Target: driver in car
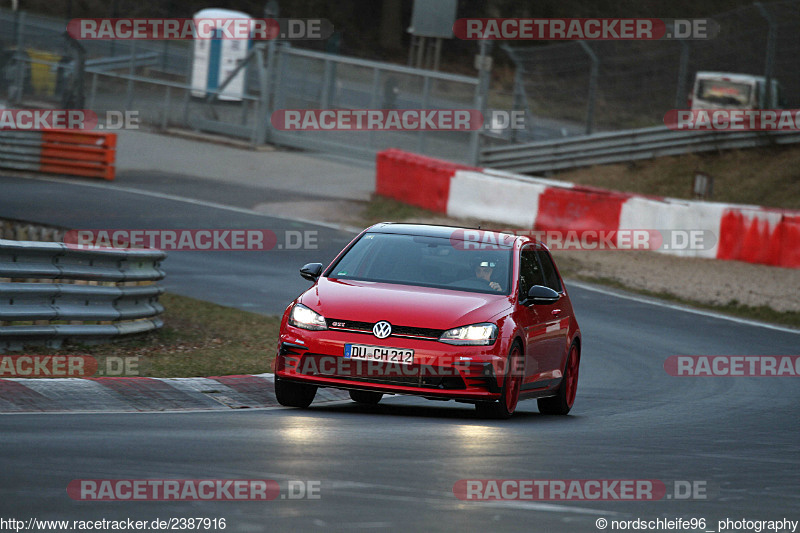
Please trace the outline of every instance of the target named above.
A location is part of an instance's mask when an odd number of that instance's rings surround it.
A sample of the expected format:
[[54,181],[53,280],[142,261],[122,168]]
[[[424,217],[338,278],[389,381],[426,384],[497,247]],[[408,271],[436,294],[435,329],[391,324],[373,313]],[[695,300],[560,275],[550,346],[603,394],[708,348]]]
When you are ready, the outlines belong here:
[[496,291],[502,291],[501,285],[495,281],[492,281],[491,278],[496,262],[482,259],[476,263],[475,270],[475,274],[478,279],[487,282],[490,288]]

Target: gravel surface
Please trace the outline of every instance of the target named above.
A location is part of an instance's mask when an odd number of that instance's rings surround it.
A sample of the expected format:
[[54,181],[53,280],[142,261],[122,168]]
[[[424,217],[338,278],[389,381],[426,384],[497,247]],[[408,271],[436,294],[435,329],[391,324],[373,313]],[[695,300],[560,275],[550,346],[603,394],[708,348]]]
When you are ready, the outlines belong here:
[[559,251],[554,254],[558,263],[579,275],[594,278],[612,279],[634,289],[641,289],[656,292],[665,292],[689,300],[710,304],[722,305],[736,303],[754,307],[767,306],[779,311],[800,311],[800,270],[752,264],[736,261],[690,258],[684,258],[646,251]]

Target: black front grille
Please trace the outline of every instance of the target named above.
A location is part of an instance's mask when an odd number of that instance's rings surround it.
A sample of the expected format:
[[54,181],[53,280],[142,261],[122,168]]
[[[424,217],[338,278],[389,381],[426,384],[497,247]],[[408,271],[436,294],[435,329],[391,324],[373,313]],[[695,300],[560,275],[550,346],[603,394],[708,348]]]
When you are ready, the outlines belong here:
[[448,390],[466,389],[466,385],[459,372],[455,367],[434,368],[417,365],[403,365],[346,359],[341,357],[312,353],[305,353],[299,363],[294,366],[296,372],[310,376],[328,377],[370,383]]
[[457,377],[420,377],[403,376],[381,377],[348,376],[344,378],[346,379],[359,382],[414,387],[429,389],[448,390],[464,390],[466,387],[462,379]]
[[[391,336],[406,337],[414,337],[430,339],[438,339],[444,331],[437,329],[406,326],[392,325],[392,332]],[[375,323],[334,319],[326,319],[327,327],[332,330],[344,330],[357,332],[371,334]]]

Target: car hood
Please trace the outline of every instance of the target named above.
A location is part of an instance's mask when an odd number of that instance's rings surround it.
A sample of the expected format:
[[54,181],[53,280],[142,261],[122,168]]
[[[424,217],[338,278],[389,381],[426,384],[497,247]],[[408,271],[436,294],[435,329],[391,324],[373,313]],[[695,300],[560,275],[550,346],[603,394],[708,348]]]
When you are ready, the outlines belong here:
[[385,320],[394,325],[445,329],[487,321],[512,306],[510,296],[402,285],[362,281],[323,278],[300,297],[299,301],[329,319],[375,322]]

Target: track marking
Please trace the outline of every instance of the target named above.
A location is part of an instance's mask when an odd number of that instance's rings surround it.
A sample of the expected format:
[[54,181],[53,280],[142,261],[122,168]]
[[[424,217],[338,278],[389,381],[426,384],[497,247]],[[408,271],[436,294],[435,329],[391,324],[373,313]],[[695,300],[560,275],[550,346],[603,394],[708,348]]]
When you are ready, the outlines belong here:
[[616,291],[599,287],[581,282],[568,280],[568,284],[590,291],[646,304],[663,307],[679,311],[725,320],[747,325],[765,328],[788,333],[800,334],[800,330],[742,318],[732,316],[712,311],[697,309],[682,305],[674,304],[658,300],[658,299],[632,295],[621,291]]
[[207,201],[184,197],[176,195],[101,183],[88,183],[71,181],[67,179],[38,176],[32,176],[23,178],[71,185],[113,190],[146,196],[159,199],[175,201],[250,215],[283,220],[304,223],[356,234],[360,233],[363,229],[341,224],[297,218],[292,218],[273,215],[253,210]]

